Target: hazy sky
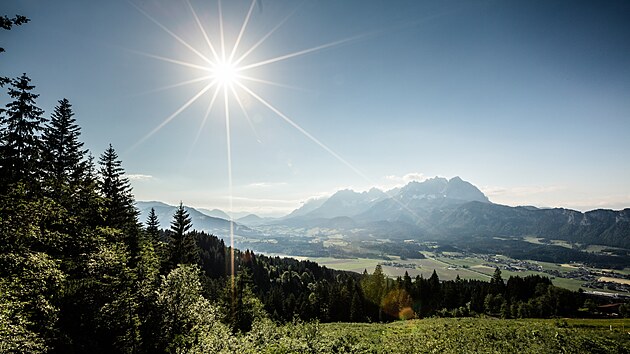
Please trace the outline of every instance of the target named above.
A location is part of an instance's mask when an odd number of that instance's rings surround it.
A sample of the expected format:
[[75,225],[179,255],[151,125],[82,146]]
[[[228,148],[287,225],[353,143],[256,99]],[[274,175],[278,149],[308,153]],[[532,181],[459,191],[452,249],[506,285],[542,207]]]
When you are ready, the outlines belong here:
[[[275,28],[241,63],[241,67],[317,47],[323,48],[249,69],[241,74],[280,85],[242,79],[238,81],[294,123],[295,127],[237,84],[236,92],[247,112],[246,117],[233,95],[229,95],[234,210],[255,212],[262,215],[288,213],[309,197],[325,195],[343,187],[364,190],[374,186],[390,188],[410,180],[436,176],[459,176],[481,188],[494,202],[512,205],[562,206],[581,210],[630,207],[630,1],[378,1],[358,0],[284,1],[260,0],[254,7],[234,57],[239,58]],[[37,104],[49,114],[59,98],[68,98],[74,107],[87,146],[97,157],[111,142],[118,151],[139,200],[159,200],[202,207],[228,209],[228,182],[224,93],[221,89],[204,126],[200,128],[214,92],[212,87],[154,134],[147,136],[208,84],[208,72],[194,66],[209,67],[202,57],[214,57],[185,0],[86,1],[82,0],[2,0],[0,14],[25,14],[32,22],[0,34],[5,53],[0,55],[0,75],[17,76],[26,71],[40,96]],[[225,48],[229,56],[252,2],[232,0],[222,2]],[[219,56],[221,49],[218,1],[191,0],[192,6]],[[158,89],[197,79],[192,83],[162,90]],[[5,93],[0,102],[3,106],[8,99]]]

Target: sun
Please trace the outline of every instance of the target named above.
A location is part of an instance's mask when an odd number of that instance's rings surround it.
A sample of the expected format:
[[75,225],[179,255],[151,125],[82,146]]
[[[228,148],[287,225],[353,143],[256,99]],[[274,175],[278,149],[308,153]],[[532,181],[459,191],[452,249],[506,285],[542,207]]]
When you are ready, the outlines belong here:
[[218,85],[226,87],[230,87],[237,83],[239,79],[238,73],[240,68],[234,63],[226,60],[216,63],[214,67],[210,68],[211,75],[209,79],[212,80],[216,80]]
[[201,20],[189,0],[185,0],[191,15],[207,45],[207,50],[190,44],[139,7],[130,2],[138,11],[168,34],[204,63],[187,61],[135,51],[134,52],[159,60],[183,66],[196,71],[195,76],[188,80],[161,88],[156,90],[176,88],[196,83],[205,82],[201,89],[130,148],[133,148],[141,144],[163,128],[185,110],[204,96],[209,98],[206,111],[193,142],[193,147],[199,138],[216,102],[222,102],[225,121],[229,208],[232,286],[234,283],[234,224],[232,219],[233,195],[231,137],[231,118],[230,101],[237,103],[251,128],[255,131],[244,104],[241,96],[249,97],[274,113],[278,117],[364,179],[371,181],[368,177],[334,151],[303,128],[249,86],[250,82],[283,87],[291,87],[279,83],[258,78],[249,74],[254,69],[350,42],[365,37],[365,35],[359,35],[259,61],[252,61],[250,55],[289,19],[290,15],[280,22],[254,44],[244,49],[239,48],[254,9],[260,0],[252,0],[235,42],[226,44],[222,10],[222,0],[218,0],[218,14],[219,38],[212,41],[206,28],[210,23]]

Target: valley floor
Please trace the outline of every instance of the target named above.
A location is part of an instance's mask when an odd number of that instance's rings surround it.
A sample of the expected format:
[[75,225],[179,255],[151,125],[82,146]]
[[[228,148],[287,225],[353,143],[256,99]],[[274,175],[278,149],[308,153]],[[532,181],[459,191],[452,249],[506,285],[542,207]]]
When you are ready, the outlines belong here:
[[[630,295],[629,291],[622,291],[630,285],[630,267],[623,270],[610,270],[564,264],[558,264],[528,260],[516,260],[503,256],[489,255],[445,253],[437,254],[424,251],[425,259],[408,259],[402,260],[398,256],[388,255],[389,261],[381,259],[357,258],[306,257],[286,256],[301,259],[307,259],[332,269],[352,271],[362,273],[365,269],[371,274],[377,264],[381,264],[384,272],[387,276],[394,277],[403,276],[406,271],[412,278],[419,274],[428,279],[435,269],[441,280],[455,280],[458,275],[463,279],[474,279],[488,281],[491,277],[496,267],[500,268],[504,277],[515,276],[539,275],[550,277],[554,285],[574,291],[581,289],[588,292],[597,291],[603,293],[613,294]],[[609,274],[616,274],[614,279]],[[616,286],[613,282],[621,284]]]
[[630,353],[630,319],[599,320],[583,319],[523,320],[505,320],[490,318],[430,319],[403,321],[388,324],[342,323],[316,324],[300,323],[276,327],[275,333],[255,344],[251,342],[258,352],[275,353],[473,353]]

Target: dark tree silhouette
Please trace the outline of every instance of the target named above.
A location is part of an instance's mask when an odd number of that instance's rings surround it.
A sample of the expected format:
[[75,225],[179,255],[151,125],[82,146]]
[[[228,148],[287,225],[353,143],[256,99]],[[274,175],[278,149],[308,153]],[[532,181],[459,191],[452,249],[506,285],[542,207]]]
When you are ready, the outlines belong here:
[[160,233],[159,232],[159,228],[160,224],[154,208],[151,209],[146,222],[146,229],[147,235],[150,241],[155,245],[159,242]]
[[105,199],[105,212],[104,219],[107,226],[123,229],[136,224],[136,219],[138,213],[134,206],[134,201],[129,180],[124,175],[124,170],[117,154],[111,144],[101,156],[99,160],[100,167],[100,174],[99,189],[102,195]]
[[5,16],[0,16],[0,27],[6,30],[11,30],[14,25],[16,26],[21,25],[30,21],[31,20],[22,15],[16,15],[12,18],[7,17],[9,16],[3,15]]
[[192,226],[192,222],[190,216],[180,201],[180,204],[174,215],[171,224],[169,239],[170,257],[169,266],[172,270],[179,264],[196,264],[198,260],[198,253],[195,241],[192,235],[188,232]]
[[85,176],[88,168],[87,161],[83,161],[87,153],[87,150],[82,149],[84,144],[79,140],[80,134],[80,128],[76,123],[71,105],[67,99],[61,99],[56,107],[49,122],[45,128],[42,138],[44,147],[43,153],[44,159],[42,166],[44,170],[44,176],[48,183],[51,193],[55,197],[59,197],[63,192],[65,186],[70,191],[74,190]]
[[37,186],[41,176],[39,165],[41,158],[42,143],[40,133],[43,129],[42,125],[46,121],[40,108],[35,105],[35,100],[39,95],[32,93],[34,86],[30,84],[30,78],[24,73],[21,77],[12,80],[7,94],[14,100],[7,104],[5,109],[0,110],[0,124],[2,128],[0,151],[1,180],[0,184],[5,192],[7,186],[22,181],[31,190]]

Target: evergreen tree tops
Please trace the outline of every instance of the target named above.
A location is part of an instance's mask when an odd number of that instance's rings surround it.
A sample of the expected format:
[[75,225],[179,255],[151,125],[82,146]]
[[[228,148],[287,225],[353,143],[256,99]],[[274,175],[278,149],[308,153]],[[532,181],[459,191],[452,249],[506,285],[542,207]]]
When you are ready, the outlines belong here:
[[185,233],[189,231],[192,226],[192,222],[189,213],[185,209],[182,202],[181,202],[173,217],[173,221],[171,223],[171,231],[178,237],[183,237]]
[[100,167],[100,171],[99,189],[105,200],[104,202],[106,208],[104,217],[106,226],[125,229],[131,225],[136,225],[138,211],[135,209],[131,186],[128,178],[124,176],[124,170],[117,154],[111,144],[100,157],[99,161]]
[[155,246],[159,240],[159,228],[160,224],[154,208],[151,209],[146,222],[146,232],[149,238]]
[[172,270],[179,264],[196,264],[198,261],[198,255],[196,243],[194,237],[188,232],[192,226],[192,221],[189,214],[185,209],[181,202],[173,217],[169,235],[169,241],[170,253],[169,266]]
[[53,188],[59,189],[61,185],[68,184],[76,184],[86,172],[88,166],[84,158],[87,154],[87,150],[83,148],[83,142],[79,141],[80,133],[80,128],[76,122],[72,106],[66,98],[59,101],[43,133],[44,159],[45,178],[49,180],[53,184]]
[[33,188],[40,178],[38,165],[41,160],[42,142],[40,133],[43,129],[42,125],[46,120],[43,115],[44,111],[35,105],[35,101],[39,95],[33,93],[34,86],[30,84],[30,79],[24,73],[21,77],[11,80],[11,86],[7,92],[13,101],[6,104],[6,109],[0,109],[0,127],[2,128],[0,138],[0,160],[2,175],[2,184],[4,188],[19,181],[25,182]]

